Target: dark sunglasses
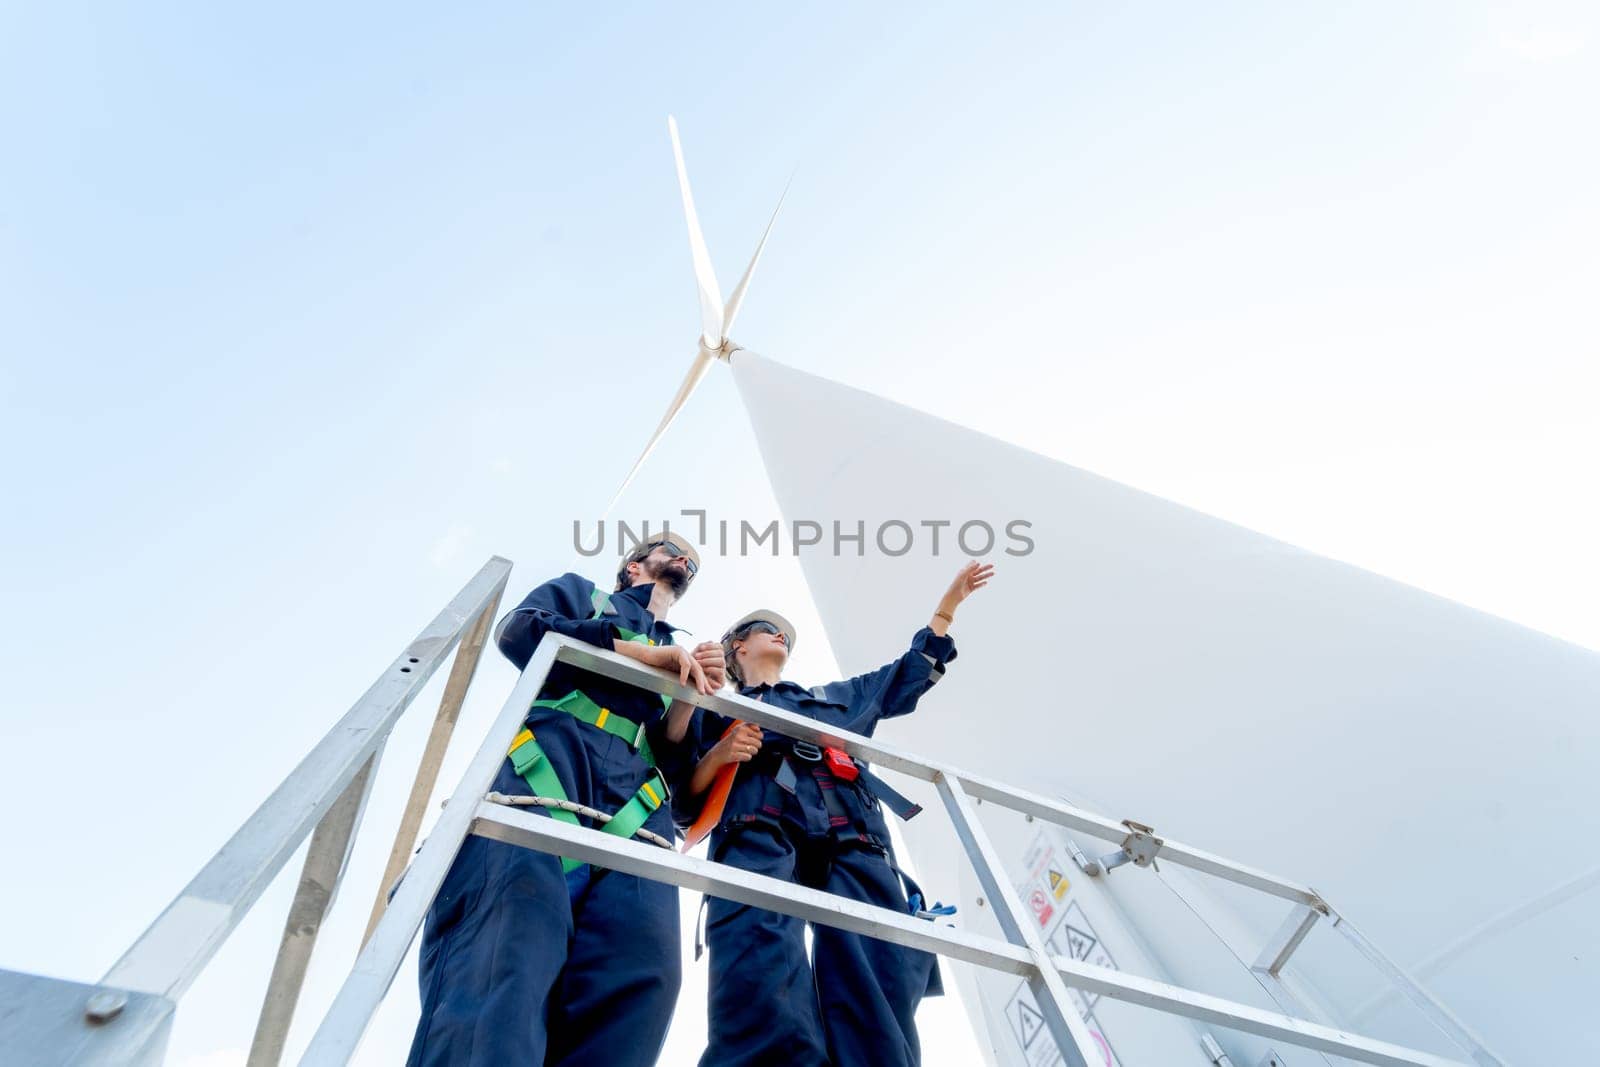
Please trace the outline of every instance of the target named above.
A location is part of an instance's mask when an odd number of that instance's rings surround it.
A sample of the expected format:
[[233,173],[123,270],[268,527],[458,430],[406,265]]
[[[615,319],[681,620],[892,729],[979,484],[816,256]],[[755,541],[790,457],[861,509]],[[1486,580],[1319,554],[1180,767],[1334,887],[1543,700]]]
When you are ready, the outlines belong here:
[[651,544],[645,554],[657,548],[663,548],[671,558],[683,558],[685,561],[687,574],[692,578],[697,574],[698,566],[692,559],[688,558],[687,554],[671,542],[661,541]]
[[783,637],[787,646],[788,638],[778,626],[768,621],[757,621],[748,625],[743,631],[744,635],[757,632]]

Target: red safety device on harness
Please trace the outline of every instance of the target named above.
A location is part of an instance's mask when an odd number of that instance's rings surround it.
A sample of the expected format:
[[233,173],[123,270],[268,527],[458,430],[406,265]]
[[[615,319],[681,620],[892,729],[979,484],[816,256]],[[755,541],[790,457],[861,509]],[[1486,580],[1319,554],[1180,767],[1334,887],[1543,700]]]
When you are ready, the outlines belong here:
[[824,747],[823,751],[825,764],[835,777],[844,781],[854,781],[858,778],[859,770],[853,759],[841,749],[834,747]]

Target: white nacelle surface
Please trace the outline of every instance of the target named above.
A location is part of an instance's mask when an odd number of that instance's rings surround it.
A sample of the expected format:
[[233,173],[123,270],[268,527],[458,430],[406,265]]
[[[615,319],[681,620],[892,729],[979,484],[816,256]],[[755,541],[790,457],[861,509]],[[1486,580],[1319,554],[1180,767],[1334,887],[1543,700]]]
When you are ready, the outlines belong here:
[[[784,519],[821,522],[825,539],[799,556],[839,664],[849,674],[873,668],[901,652],[966,554],[954,542],[959,524],[982,519],[995,530],[999,578],[964,607],[954,631],[960,656],[912,717],[883,724],[881,736],[967,769],[1153,825],[1163,835],[1315,887],[1510,1062],[1555,1064],[1600,1047],[1600,934],[1591,843],[1600,829],[1600,655],[1295,547],[857,390],[742,352],[732,361]],[[1143,973],[1246,999],[1257,992],[1219,942],[1149,871],[1127,867],[1096,881],[1129,928],[1109,935],[1139,940]],[[1342,1026],[1445,1053],[1454,1051],[1335,934],[1315,933],[1292,969]],[[975,892],[936,798],[916,793],[930,810],[906,827],[907,841],[930,896],[962,895],[963,919],[976,923]],[[1190,875],[1185,885],[1225,911],[1233,934],[1264,941],[1288,906]],[[1018,1062],[1003,1028],[1004,998],[992,990],[975,999],[1001,1062]],[[889,557],[873,542],[881,523],[907,522],[916,536],[910,553]],[[865,553],[831,551],[833,522],[866,524]],[[996,824],[1024,882],[1031,835]],[[1026,519],[1033,551],[1012,557],[1005,524]],[[923,521],[948,519],[936,557]],[[1261,1045],[1213,1030],[1254,1062]],[[886,547],[899,550],[905,534],[891,527]],[[1079,838],[1091,854],[1115,847]]]

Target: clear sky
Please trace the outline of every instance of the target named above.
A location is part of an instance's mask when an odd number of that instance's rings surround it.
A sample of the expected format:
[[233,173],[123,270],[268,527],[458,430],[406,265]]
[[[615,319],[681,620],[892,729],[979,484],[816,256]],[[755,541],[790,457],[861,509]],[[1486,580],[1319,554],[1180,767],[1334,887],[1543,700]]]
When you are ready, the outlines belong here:
[[[4,704],[0,711],[0,965],[93,981],[486,556],[515,558],[512,596],[570,564],[572,519],[597,516],[688,365],[698,321],[664,120],[677,114],[711,250],[730,289],[790,172],[795,183],[735,336],[750,348],[1574,641],[1600,648],[1597,335],[1600,23],[1593,4],[1523,3],[844,5],[286,5],[231,12],[203,5],[0,5],[0,363]],[[657,517],[694,505],[762,520],[776,516],[728,375],[717,368],[618,514]],[[240,1063],[287,898],[280,885],[180,1008],[174,1063]],[[811,620],[792,560],[761,569],[740,560],[673,618],[708,636],[758,593]],[[311,995],[327,996],[364,915],[391,820],[377,815],[312,976]],[[368,1051],[388,1063],[410,1034],[412,978],[403,974]],[[420,738],[419,720],[393,742],[372,812],[394,812]],[[665,1062],[692,1063],[701,1013],[691,981]],[[481,730],[511,672],[488,666],[462,730]],[[928,1062],[969,1063],[959,1026],[943,1023]],[[821,681],[833,664],[822,641],[802,648],[797,673]]]

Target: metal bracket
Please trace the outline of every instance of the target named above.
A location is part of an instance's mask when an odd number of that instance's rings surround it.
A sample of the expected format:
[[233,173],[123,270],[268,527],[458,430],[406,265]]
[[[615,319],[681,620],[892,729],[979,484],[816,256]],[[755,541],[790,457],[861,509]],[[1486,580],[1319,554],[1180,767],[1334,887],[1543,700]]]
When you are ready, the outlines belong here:
[[1104,870],[1099,861],[1088,857],[1071,837],[1066,837],[1067,848],[1071,857],[1077,866],[1088,876],[1092,878],[1103,874]]
[[[1103,871],[1108,872],[1130,862],[1139,867],[1149,867],[1164,845],[1164,840],[1156,835],[1152,827],[1129,820],[1122,820],[1122,824],[1131,832],[1125,837],[1119,850],[1102,856],[1096,863]],[[1087,874],[1089,867],[1080,862]]]
[[160,995],[101,985],[91,985],[0,969],[0,1054],[8,1064],[69,1064],[92,1067],[157,1067],[163,1061],[175,1011],[174,1002]]
[[1202,1044],[1211,1064],[1215,1067],[1234,1067],[1231,1059],[1210,1033],[1202,1033],[1201,1038]]

